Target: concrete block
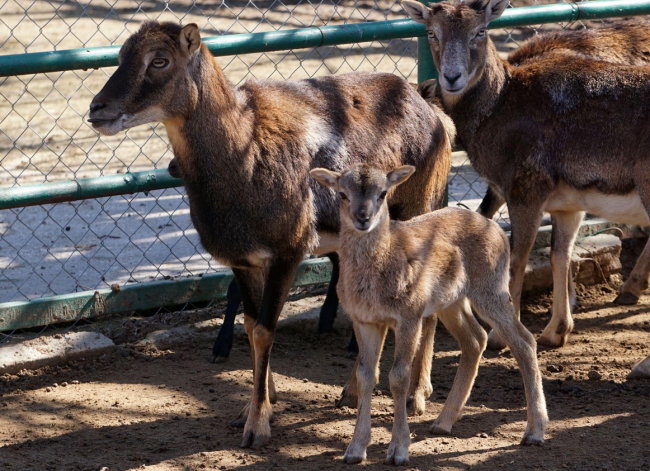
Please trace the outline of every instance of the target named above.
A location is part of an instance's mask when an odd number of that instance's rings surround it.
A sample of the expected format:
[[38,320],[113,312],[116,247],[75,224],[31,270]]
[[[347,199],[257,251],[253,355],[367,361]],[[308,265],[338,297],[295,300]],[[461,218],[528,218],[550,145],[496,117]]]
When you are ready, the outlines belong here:
[[91,332],[71,332],[62,335],[44,336],[11,345],[0,347],[0,374],[12,374],[24,369],[35,369],[47,366],[62,364],[77,358],[87,358],[104,354],[115,347],[114,342],[102,334]]
[[[577,241],[572,254],[571,265],[574,281],[586,285],[591,285],[603,282],[603,276],[606,278],[621,271],[620,255],[622,246],[619,238],[610,234],[599,234],[594,236],[584,238]],[[551,288],[553,284],[550,260],[550,248],[546,247],[531,252],[525,274],[523,291],[533,291]]]

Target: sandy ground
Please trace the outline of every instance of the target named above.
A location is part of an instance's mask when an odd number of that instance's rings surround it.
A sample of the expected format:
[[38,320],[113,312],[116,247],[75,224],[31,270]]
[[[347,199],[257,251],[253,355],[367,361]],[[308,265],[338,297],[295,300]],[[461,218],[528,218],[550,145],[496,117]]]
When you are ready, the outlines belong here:
[[[0,470],[114,470],[139,469],[164,470],[239,469],[339,469],[344,466],[341,458],[354,429],[355,410],[334,408],[334,403],[354,363],[344,355],[351,328],[344,316],[338,316],[336,334],[318,339],[315,319],[280,323],[273,353],[272,366],[279,395],[270,445],[260,450],[240,449],[241,431],[228,426],[250,396],[252,380],[247,339],[239,328],[230,360],[224,364],[208,363],[214,331],[163,349],[134,347],[132,342],[151,329],[152,318],[132,319],[122,331],[121,343],[114,353],[64,366],[0,377]],[[575,330],[567,346],[556,351],[540,349],[538,355],[550,417],[546,443],[541,447],[518,446],[525,427],[525,403],[520,373],[508,351],[485,353],[464,417],[456,424],[450,437],[432,436],[427,429],[440,411],[453,380],[460,354],[456,343],[442,326],[437,333],[432,375],[434,390],[423,417],[409,419],[412,438],[410,469],[536,469],[633,470],[650,468],[650,449],[646,443],[650,427],[650,382],[624,380],[633,364],[650,353],[647,342],[650,331],[650,299],[644,296],[637,306],[621,307],[610,303],[616,294],[608,285],[580,289],[581,307],[575,315]],[[394,344],[390,335],[381,365],[381,379],[373,398],[373,436],[366,465],[371,469],[387,469],[383,462],[390,438],[392,404],[387,379]],[[525,299],[522,322],[538,335],[549,319],[550,295],[540,294]],[[322,296],[291,302],[286,310],[301,311],[321,304]],[[215,315],[215,309],[177,315],[175,322],[191,322]],[[94,327],[110,333],[110,323]],[[591,371],[597,372],[601,379],[588,379]]]

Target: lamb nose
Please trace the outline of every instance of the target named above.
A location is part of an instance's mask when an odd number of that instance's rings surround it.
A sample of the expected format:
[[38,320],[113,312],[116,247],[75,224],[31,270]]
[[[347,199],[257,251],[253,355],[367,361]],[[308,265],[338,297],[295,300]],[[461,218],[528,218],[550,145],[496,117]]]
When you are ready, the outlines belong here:
[[106,107],[107,106],[103,103],[91,103],[90,106],[90,112],[93,112],[98,111]]
[[369,221],[370,217],[360,216],[357,218],[359,222],[363,224]]
[[447,80],[450,85],[452,85],[460,78],[462,74],[461,73],[457,73],[457,74],[452,76],[445,74],[444,75],[445,79]]

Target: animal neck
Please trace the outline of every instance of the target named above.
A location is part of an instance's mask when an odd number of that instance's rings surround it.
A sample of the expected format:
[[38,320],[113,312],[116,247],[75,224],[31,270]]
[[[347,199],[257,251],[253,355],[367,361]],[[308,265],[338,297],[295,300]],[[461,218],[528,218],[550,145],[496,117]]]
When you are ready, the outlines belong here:
[[389,263],[392,240],[390,229],[390,220],[387,213],[385,213],[375,228],[368,233],[360,233],[354,227],[352,222],[346,218],[342,218],[340,239],[341,264],[349,264],[361,268],[371,266],[375,269],[380,269]]
[[178,161],[186,186],[189,181],[215,177],[215,171],[221,179],[225,171],[229,174],[243,167],[242,159],[252,137],[253,121],[250,112],[227,80],[206,46],[202,45],[189,66],[191,79],[193,83],[194,96],[186,97],[194,105],[187,107],[191,110],[183,116],[164,122],[175,156]]
[[458,135],[465,146],[469,146],[472,139],[483,120],[491,116],[498,103],[506,84],[508,74],[508,64],[500,58],[492,41],[488,39],[486,59],[482,72],[477,80],[469,86],[466,92],[459,96],[442,93],[443,103],[446,110],[452,118],[457,128]]

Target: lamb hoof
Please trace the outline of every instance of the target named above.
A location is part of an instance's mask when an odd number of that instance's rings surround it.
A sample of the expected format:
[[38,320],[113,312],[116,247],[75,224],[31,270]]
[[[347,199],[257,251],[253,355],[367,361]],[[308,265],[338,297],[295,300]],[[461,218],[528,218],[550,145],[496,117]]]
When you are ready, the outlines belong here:
[[270,435],[261,433],[256,434],[252,431],[246,431],[240,446],[242,448],[250,448],[254,449],[259,448],[264,446],[268,443],[270,439]]
[[407,412],[409,416],[420,416],[424,414],[426,406],[425,405],[425,400],[420,396],[410,396],[407,401]]
[[520,445],[525,446],[539,446],[543,445],[544,441],[543,437],[536,437],[535,435],[526,433],[522,438]]
[[386,464],[390,465],[399,466],[404,466],[409,464],[409,459],[407,458],[391,457],[387,457],[386,460]]
[[337,408],[347,407],[352,408],[357,408],[358,398],[356,394],[349,393],[347,385],[342,392],[341,397],[337,400],[335,404]]
[[553,348],[559,348],[565,345],[566,341],[567,341],[568,335],[561,335],[556,333],[552,333],[548,334],[545,331],[537,340],[538,345],[542,345],[546,347]]
[[433,435],[446,436],[451,434],[451,428],[447,429],[435,423],[433,424],[432,424],[429,430]]
[[639,299],[639,297],[629,292],[624,292],[620,294],[617,297],[614,301],[614,303],[621,305],[633,305],[638,303]]
[[354,443],[350,443],[343,457],[343,461],[348,464],[355,464],[363,462],[367,457],[365,448],[358,446],[354,445]]

